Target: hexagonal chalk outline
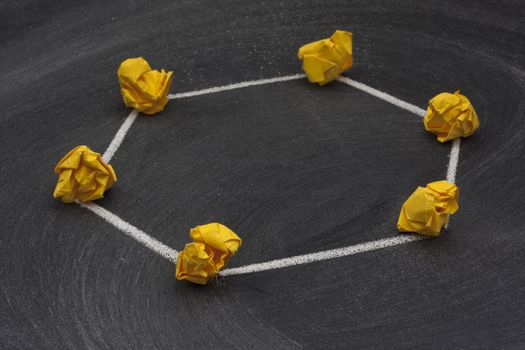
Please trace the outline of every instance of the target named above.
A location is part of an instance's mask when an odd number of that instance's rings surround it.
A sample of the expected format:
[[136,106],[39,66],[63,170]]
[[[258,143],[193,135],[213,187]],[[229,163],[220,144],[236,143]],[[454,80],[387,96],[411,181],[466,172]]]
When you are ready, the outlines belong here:
[[[236,275],[265,271],[298,265],[348,256],[393,246],[422,240],[424,237],[412,235],[399,235],[394,237],[377,240],[339,248],[258,263],[225,269],[220,274],[221,276]],[[178,251],[166,245],[104,208],[94,203],[86,203],[76,202],[82,207],[94,213],[122,232],[173,263],[177,262]],[[223,92],[225,91],[294,80],[303,79],[306,75],[298,74],[267,79],[249,81],[183,93],[173,94],[168,95],[170,100]],[[381,91],[347,77],[342,76],[337,79],[340,83],[350,86],[421,117],[425,116],[425,110]],[[120,146],[139,113],[137,110],[133,110],[126,118],[102,157],[108,164]],[[452,142],[446,178],[448,182],[454,183],[459,159],[460,139],[458,138]]]

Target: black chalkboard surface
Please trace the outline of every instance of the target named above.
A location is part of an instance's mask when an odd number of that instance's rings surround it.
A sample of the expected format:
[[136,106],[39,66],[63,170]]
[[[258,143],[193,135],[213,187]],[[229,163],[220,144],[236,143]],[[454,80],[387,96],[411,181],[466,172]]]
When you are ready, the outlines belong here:
[[[1,192],[0,213],[0,349],[124,349],[455,348],[520,348],[525,346],[524,190],[525,12],[522,2],[459,4],[453,1],[331,1],[315,2],[93,1],[87,2],[22,0],[0,4],[0,98]],[[97,205],[98,213],[52,199],[55,163],[73,147],[84,144],[103,154],[131,112],[122,103],[115,71],[125,58],[145,56],[153,67],[174,71],[171,93],[177,96],[156,116],[138,116],[110,160],[119,180]],[[459,90],[473,102],[482,125],[472,137],[462,140],[454,179],[460,188],[459,209],[442,237],[416,241],[416,236],[398,234],[395,225],[402,203],[416,187],[447,177],[452,145],[439,143],[423,127],[420,112],[434,94]],[[243,245],[222,277],[203,287],[175,280],[172,253],[185,247],[191,227],[215,221],[222,222],[243,238]],[[336,28],[351,31],[354,36],[354,65],[344,76],[365,89],[337,81],[323,87],[307,83],[296,55],[301,44],[330,36]],[[390,95],[415,108],[411,111],[371,94],[370,90]],[[293,266],[288,257],[303,256],[317,261]],[[323,260],[313,253],[336,254],[340,249],[348,256]],[[217,86],[220,91],[183,95]],[[141,232],[156,240],[136,241]],[[266,270],[252,266],[273,261]],[[250,81],[233,89],[224,86]]]

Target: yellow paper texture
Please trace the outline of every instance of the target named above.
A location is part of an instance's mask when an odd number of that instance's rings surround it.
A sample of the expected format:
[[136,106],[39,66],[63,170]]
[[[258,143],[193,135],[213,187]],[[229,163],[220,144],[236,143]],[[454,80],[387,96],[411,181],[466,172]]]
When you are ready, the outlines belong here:
[[104,161],[99,153],[94,152],[85,145],[82,145],[75,148],[64,156],[56,165],[55,170],[59,177],[58,181],[53,194],[54,198],[61,198],[63,202],[70,203],[76,200],[83,202],[95,200],[103,197],[104,192],[112,186],[117,180],[116,175],[112,167]]
[[352,66],[353,59],[352,54],[352,33],[346,31],[336,30],[331,38],[321,40],[304,45],[299,49],[298,54],[299,59],[303,60],[303,68],[309,81],[320,85],[324,85],[336,79],[341,74]]
[[479,120],[475,110],[468,99],[457,90],[454,94],[448,93],[440,93],[430,100],[426,115],[424,119],[425,129],[437,135],[438,142],[446,142],[461,137],[467,137],[473,134],[479,127]]
[[180,280],[187,280],[197,284],[205,285],[209,279],[215,276],[218,272],[217,268],[214,263],[214,251],[203,243],[194,242],[192,243],[186,244],[184,250],[179,253],[176,265],[176,278]]
[[152,115],[163,110],[168,101],[167,97],[172,81],[172,72],[152,70],[147,61],[141,57],[137,58],[131,58],[123,61],[118,70],[118,75],[121,91],[125,105],[136,109],[145,114]]
[[443,180],[427,184],[425,188],[419,186],[416,190],[406,201],[402,207],[397,224],[397,229],[401,232],[410,232],[417,233],[428,236],[439,236],[443,227],[448,221],[449,214],[454,214],[459,208],[458,203],[459,189],[455,185]]
[[187,280],[197,284],[206,284],[210,278],[214,277],[227,263],[228,259],[235,254],[242,244],[242,240],[231,230],[227,227],[219,223],[209,223],[211,224],[202,225],[191,229],[190,235],[194,242],[186,245],[183,251],[179,253],[176,266],[176,278],[180,280]]

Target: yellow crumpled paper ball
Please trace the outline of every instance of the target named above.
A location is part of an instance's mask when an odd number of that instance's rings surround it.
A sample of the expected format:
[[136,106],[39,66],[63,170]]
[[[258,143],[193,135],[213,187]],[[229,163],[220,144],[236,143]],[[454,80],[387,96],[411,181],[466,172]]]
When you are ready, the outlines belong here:
[[341,74],[352,66],[353,59],[352,52],[352,33],[340,30],[336,30],[330,38],[317,41],[303,45],[298,52],[298,58],[304,61],[302,67],[306,74],[309,81],[313,83],[317,83],[322,86],[335,80]]
[[479,127],[479,120],[475,110],[466,96],[462,95],[457,90],[454,94],[448,93],[440,93],[430,100],[426,115],[424,118],[425,129],[437,135],[438,142],[446,142],[461,137],[467,137],[473,134]]
[[242,240],[229,228],[219,223],[211,223],[191,228],[190,235],[195,242],[186,245],[183,251],[179,253],[176,265],[176,278],[180,280],[187,280],[197,284],[205,285],[209,279],[213,277],[226,265],[229,258],[234,255],[242,244]]
[[153,70],[145,59],[139,57],[137,58],[130,58],[122,62],[118,70],[118,75],[121,91],[125,105],[134,108],[143,113],[150,115],[157,113],[163,110],[168,101],[168,95],[172,80],[172,71],[167,72],[162,69],[161,71]]
[[218,271],[214,263],[214,251],[203,243],[194,242],[192,243],[186,244],[184,250],[179,253],[176,265],[176,278],[180,280],[187,280],[197,284],[205,285],[209,279],[215,276],[218,272]]
[[453,214],[459,209],[458,202],[459,190],[457,186],[446,181],[445,180],[430,183],[424,188],[419,186],[414,193],[406,200],[402,207],[397,224],[397,229],[401,232],[413,232],[428,236],[439,236],[443,226],[447,224],[448,220],[449,214]]
[[53,194],[54,198],[61,198],[63,202],[71,203],[77,200],[84,202],[95,200],[103,197],[104,192],[112,186],[117,180],[116,175],[111,165],[107,164],[102,158],[100,154],[93,151],[85,145],[81,145],[76,147],[64,156],[56,165],[55,170],[59,177],[58,181]]

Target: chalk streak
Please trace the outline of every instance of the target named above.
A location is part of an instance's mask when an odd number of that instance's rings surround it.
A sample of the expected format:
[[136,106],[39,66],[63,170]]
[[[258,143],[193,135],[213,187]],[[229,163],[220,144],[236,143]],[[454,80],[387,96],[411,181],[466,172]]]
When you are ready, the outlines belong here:
[[133,124],[137,117],[139,113],[137,110],[133,110],[124,121],[119,129],[108,147],[104,153],[102,157],[108,164],[122,143],[127,133]]
[[[454,183],[455,185],[458,164],[459,160],[460,146],[461,143],[460,138],[458,138],[452,141],[451,151],[449,158],[449,163],[447,168],[447,172],[446,179],[449,183]],[[449,228],[450,220],[444,225],[445,230]],[[450,219],[450,214],[448,218]]]
[[169,247],[163,243],[152,237],[143,231],[125,221],[116,215],[102,207],[93,203],[86,203],[76,202],[82,207],[94,213],[116,228],[145,246],[173,263],[176,263],[178,253],[176,250]]
[[451,183],[455,183],[456,177],[459,158],[460,148],[460,138],[458,138],[454,140],[453,139],[452,143],[448,166],[447,171],[446,180]]
[[306,76],[303,74],[295,74],[297,75],[292,75],[274,78],[265,79],[250,81],[243,82],[222,86],[216,87],[200,90],[168,95],[168,99],[175,99],[184,98],[202,95],[216,93],[231,90],[244,88],[248,87],[268,84],[300,79]]
[[310,263],[348,256],[398,245],[422,240],[425,238],[409,235],[403,235],[390,238],[382,239],[345,247],[336,249],[323,251],[309,254],[301,255],[259,263],[252,264],[239,267],[226,269],[219,274],[225,276],[245,274],[277,269]]
[[396,106],[411,112],[424,118],[426,111],[414,105],[399,99],[393,96],[364,84],[351,79],[347,77],[342,76],[338,78],[338,81],[353,87],[364,92]]

